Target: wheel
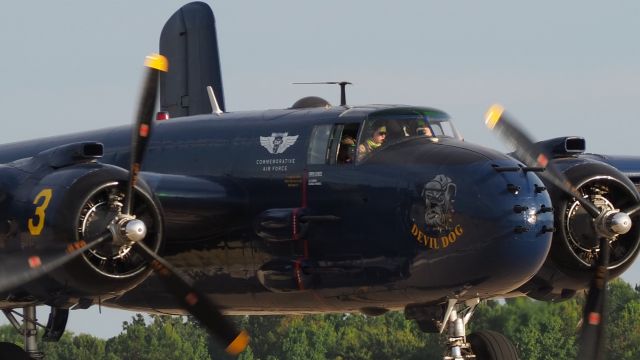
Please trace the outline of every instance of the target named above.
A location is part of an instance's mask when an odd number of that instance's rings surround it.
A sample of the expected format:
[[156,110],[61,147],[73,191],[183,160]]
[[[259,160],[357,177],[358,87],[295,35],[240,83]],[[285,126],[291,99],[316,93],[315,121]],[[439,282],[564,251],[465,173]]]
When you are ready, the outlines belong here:
[[32,360],[22,348],[15,344],[7,342],[0,342],[0,360]]
[[487,330],[482,330],[467,336],[467,340],[470,344],[473,352],[476,356],[476,360],[519,360],[516,349],[512,342],[506,337],[498,332]]

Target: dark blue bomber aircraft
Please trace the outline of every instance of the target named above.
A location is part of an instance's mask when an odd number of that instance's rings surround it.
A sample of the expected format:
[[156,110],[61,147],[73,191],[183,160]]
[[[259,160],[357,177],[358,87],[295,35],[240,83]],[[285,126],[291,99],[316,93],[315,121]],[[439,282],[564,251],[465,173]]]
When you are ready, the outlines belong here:
[[[9,343],[0,343],[0,358],[42,358],[36,342],[35,305],[52,307],[43,340],[57,341],[65,330],[69,309],[84,309],[96,304],[153,313],[192,314],[235,355],[247,347],[248,334],[235,328],[222,314],[279,314],[333,312],[360,312],[373,316],[400,309],[425,332],[447,332],[447,359],[518,359],[514,345],[500,333],[485,330],[466,336],[465,327],[479,302],[490,298],[524,296],[550,301],[566,299],[590,287],[581,332],[581,359],[597,359],[603,330],[602,308],[607,277],[617,277],[631,265],[639,251],[640,228],[635,223],[639,211],[640,158],[586,154],[584,138],[565,137],[534,143],[498,105],[489,109],[485,123],[518,150],[508,155],[463,141],[445,112],[427,107],[396,105],[347,106],[343,87],[341,105],[333,106],[319,97],[305,97],[287,109],[232,113],[225,110],[213,14],[205,3],[190,3],[174,14],[163,28],[159,56],[150,57],[136,125],[0,145],[0,306],[13,325],[25,335],[25,350]],[[161,109],[159,120],[153,120],[159,82]],[[23,308],[21,325],[13,308]]]

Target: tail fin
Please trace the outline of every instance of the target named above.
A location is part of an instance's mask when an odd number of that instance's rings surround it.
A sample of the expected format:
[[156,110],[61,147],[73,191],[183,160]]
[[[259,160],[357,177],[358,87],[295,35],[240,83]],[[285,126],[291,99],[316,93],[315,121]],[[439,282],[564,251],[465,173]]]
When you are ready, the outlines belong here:
[[169,61],[169,72],[161,75],[160,86],[160,101],[161,111],[168,111],[171,117],[176,117],[209,113],[212,111],[206,88],[209,85],[213,86],[220,108],[224,111],[225,107],[219,57],[214,15],[210,7],[202,2],[192,2],[182,7],[171,16],[162,30],[160,40],[160,53],[167,57]]

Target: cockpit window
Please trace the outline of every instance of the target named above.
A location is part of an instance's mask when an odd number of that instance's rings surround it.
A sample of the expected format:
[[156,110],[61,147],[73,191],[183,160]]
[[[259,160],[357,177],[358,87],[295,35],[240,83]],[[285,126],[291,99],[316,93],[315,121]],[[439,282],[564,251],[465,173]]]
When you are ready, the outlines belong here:
[[359,123],[348,123],[344,124],[327,124],[315,126],[312,131],[308,153],[307,164],[354,164],[356,157],[356,140],[360,125]]
[[426,120],[430,125],[430,126],[433,131],[435,137],[443,137],[460,138],[452,124],[450,120],[448,119],[443,120],[439,119]]
[[424,136],[435,138],[441,138],[445,137],[454,138],[462,140],[446,113],[428,108],[397,108],[377,112],[370,114],[364,124],[358,145],[358,153],[357,157],[358,161],[362,160],[379,148],[383,147],[410,137]]
[[319,125],[313,128],[310,142],[307,162],[310,164],[323,164],[327,162],[328,156],[328,146],[332,132],[333,125],[329,124],[330,125]]

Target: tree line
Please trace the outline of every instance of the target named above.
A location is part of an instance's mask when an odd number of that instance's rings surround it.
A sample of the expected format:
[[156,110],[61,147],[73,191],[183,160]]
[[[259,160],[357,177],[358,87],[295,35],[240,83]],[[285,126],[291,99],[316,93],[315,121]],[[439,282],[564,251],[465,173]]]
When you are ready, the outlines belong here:
[[[358,314],[339,314],[292,316],[258,316],[232,317],[239,325],[252,335],[250,346],[238,359],[243,360],[290,360],[403,359],[442,359],[444,348],[441,335],[421,333],[413,321],[405,320],[401,312],[392,312],[378,317],[369,317]],[[48,360],[87,359],[98,360],[117,360],[188,359],[207,360],[230,359],[216,341],[192,319],[184,317],[154,316],[149,321],[139,314],[124,323],[120,334],[107,340],[84,334],[65,333],[59,343],[39,343]],[[503,333],[515,343],[522,360],[575,359],[578,345],[576,337],[585,297],[577,298],[557,303],[540,302],[525,298],[509,299],[503,302],[489,301],[479,306],[472,319],[468,333],[476,329],[489,329]],[[627,360],[640,360],[640,287],[633,287],[621,280],[610,282],[608,289],[606,359]],[[14,342],[22,346],[23,338],[9,325],[0,327],[0,341]]]

